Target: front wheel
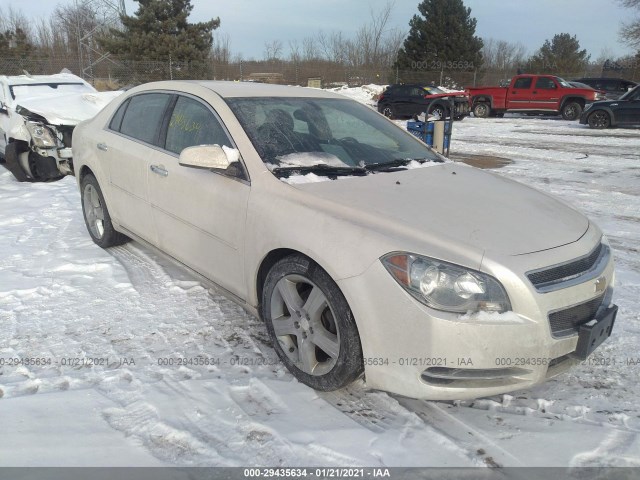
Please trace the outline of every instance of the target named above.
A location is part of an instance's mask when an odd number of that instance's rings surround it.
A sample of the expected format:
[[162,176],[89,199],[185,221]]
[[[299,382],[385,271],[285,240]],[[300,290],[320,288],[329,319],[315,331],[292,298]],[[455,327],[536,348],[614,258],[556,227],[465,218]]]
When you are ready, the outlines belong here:
[[292,255],[277,262],[268,273],[264,286],[261,302],[261,313],[277,354],[283,363],[299,381],[317,390],[330,391],[345,387],[363,373],[363,357],[359,336],[353,315],[345,298],[337,285],[325,271],[314,262],[301,255]]
[[582,111],[582,106],[577,102],[569,102],[563,106],[561,112],[562,116],[564,120],[572,121],[579,118]]
[[606,111],[602,110],[597,110],[589,115],[588,119],[588,123],[591,128],[598,129],[605,129],[609,127],[611,123],[611,120],[609,115]]
[[392,107],[387,105],[382,108],[380,113],[381,113],[386,117],[390,119],[394,119],[395,118],[395,114],[392,108]]
[[81,195],[83,212],[86,226],[89,233],[93,241],[102,248],[106,248],[123,244],[128,241],[128,237],[116,231],[113,227],[110,216],[104,198],[97,180],[93,174],[88,174],[81,180]]
[[428,114],[435,117],[437,119],[445,119],[448,115],[448,109],[441,105],[436,105],[429,109],[429,110]]

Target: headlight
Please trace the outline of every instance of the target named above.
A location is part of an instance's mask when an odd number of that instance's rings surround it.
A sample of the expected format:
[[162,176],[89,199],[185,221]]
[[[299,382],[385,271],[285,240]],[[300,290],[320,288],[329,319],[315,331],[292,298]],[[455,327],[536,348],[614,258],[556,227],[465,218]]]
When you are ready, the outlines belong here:
[[594,104],[590,103],[586,105],[584,109],[584,111],[586,111],[590,109],[593,105]]
[[49,129],[43,125],[39,123],[31,122],[27,122],[26,126],[28,130],[31,135],[34,145],[38,147],[53,147],[57,146],[56,140]]
[[484,273],[449,263],[409,253],[392,253],[381,258],[382,263],[400,285],[419,301],[433,309],[456,313],[474,313],[479,311],[498,312],[502,313],[511,310],[510,302],[502,285],[494,278]]

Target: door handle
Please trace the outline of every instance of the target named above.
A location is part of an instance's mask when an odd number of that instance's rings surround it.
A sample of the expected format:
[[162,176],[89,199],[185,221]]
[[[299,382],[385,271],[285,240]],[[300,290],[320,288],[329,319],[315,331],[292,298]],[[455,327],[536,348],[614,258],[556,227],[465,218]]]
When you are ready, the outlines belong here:
[[107,151],[108,149],[107,145],[104,143],[98,143],[97,146],[98,149],[102,151]]
[[150,170],[154,173],[159,175],[163,177],[167,177],[169,173],[166,169],[161,166],[155,165],[150,165]]

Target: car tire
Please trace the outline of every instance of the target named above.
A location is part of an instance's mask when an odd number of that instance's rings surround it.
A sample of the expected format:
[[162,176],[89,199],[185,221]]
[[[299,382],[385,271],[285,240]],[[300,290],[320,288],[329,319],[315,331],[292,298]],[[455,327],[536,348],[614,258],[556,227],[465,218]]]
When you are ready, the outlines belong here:
[[439,119],[444,119],[448,117],[448,109],[442,105],[438,104],[429,108],[428,113],[428,115],[432,115],[438,118]]
[[605,129],[611,127],[611,119],[609,113],[603,110],[597,110],[589,114],[587,121],[590,127],[596,129]]
[[571,121],[577,120],[580,116],[583,109],[581,105],[577,102],[568,102],[562,107],[561,114],[564,120]]
[[380,113],[381,113],[386,117],[390,119],[395,119],[395,113],[392,107],[388,105],[386,105],[381,109]]
[[272,267],[266,277],[262,294],[260,312],[279,358],[298,380],[316,390],[330,391],[342,388],[351,383],[363,373],[363,355],[356,323],[347,301],[337,285],[321,267],[305,256],[296,254],[282,259]]
[[4,164],[5,168],[11,172],[18,182],[29,182],[34,181],[25,172],[20,163],[19,159],[19,155],[24,152],[19,143],[17,142],[10,142],[5,149],[5,160]]
[[114,246],[120,245],[127,242],[129,238],[114,229],[104,198],[97,180],[93,174],[88,174],[81,180],[81,194],[83,214],[87,229],[93,241],[102,248],[108,248]]
[[488,118],[491,112],[491,109],[489,104],[484,102],[480,102],[480,103],[475,104],[473,108],[473,113],[475,117],[480,118]]

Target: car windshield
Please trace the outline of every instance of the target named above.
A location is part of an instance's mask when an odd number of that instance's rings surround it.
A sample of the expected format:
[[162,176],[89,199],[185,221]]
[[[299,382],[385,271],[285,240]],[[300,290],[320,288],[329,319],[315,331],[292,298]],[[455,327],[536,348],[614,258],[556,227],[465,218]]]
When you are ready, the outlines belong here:
[[554,77],[556,80],[562,87],[567,88],[573,88],[571,84],[567,81],[559,77]]
[[636,100],[640,99],[640,85],[639,85],[634,88],[623,95],[621,96],[619,100]]
[[52,82],[48,83],[17,85],[13,85],[10,87],[12,98],[20,100],[33,97],[54,96],[70,93],[91,93],[96,91],[93,88],[82,83],[61,83]]
[[424,87],[424,90],[429,94],[433,95],[447,93],[442,90],[436,87],[430,86],[426,87]]
[[304,169],[325,175],[361,174],[373,171],[384,171],[382,167],[397,168],[414,161],[422,163],[426,161],[441,162],[442,158],[423,143],[394,125],[371,108],[349,99],[313,98],[291,98],[254,97],[226,99],[263,160],[272,171],[288,169]]
[[593,88],[588,85],[585,84],[580,82],[570,82],[570,84],[573,88],[577,88],[593,90]]

